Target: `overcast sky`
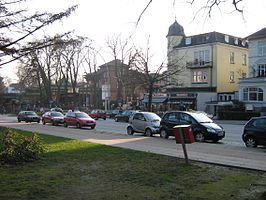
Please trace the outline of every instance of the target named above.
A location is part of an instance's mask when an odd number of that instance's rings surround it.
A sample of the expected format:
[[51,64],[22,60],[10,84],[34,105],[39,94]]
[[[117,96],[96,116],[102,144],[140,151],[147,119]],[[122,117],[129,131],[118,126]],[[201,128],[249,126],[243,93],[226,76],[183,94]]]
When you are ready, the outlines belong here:
[[[265,13],[266,7],[266,0],[244,0],[240,7],[244,7],[244,16],[237,12],[233,12],[234,8],[230,2],[221,7],[221,10],[216,8],[211,14],[211,18],[207,17],[206,13],[200,12],[196,15],[202,5],[196,5],[192,6],[185,0],[177,0],[173,6],[173,0],[153,0],[150,6],[143,15],[139,24],[136,28],[136,22],[141,12],[142,12],[149,0],[30,0],[29,9],[42,11],[46,10],[50,12],[56,12],[75,4],[80,4],[75,13],[60,23],[55,24],[46,29],[45,33],[53,32],[54,33],[70,30],[74,30],[77,35],[85,36],[95,41],[96,45],[104,47],[106,44],[106,39],[111,36],[120,34],[125,38],[133,34],[134,42],[138,45],[145,45],[148,37],[150,37],[150,44],[152,51],[158,61],[166,58],[166,49],[167,43],[166,36],[169,26],[177,19],[178,23],[182,25],[187,36],[192,35],[215,31],[239,37],[245,37],[265,27],[266,27]],[[11,75],[10,71],[4,66],[1,72],[2,76]],[[196,0],[196,2],[202,3],[206,0]]]

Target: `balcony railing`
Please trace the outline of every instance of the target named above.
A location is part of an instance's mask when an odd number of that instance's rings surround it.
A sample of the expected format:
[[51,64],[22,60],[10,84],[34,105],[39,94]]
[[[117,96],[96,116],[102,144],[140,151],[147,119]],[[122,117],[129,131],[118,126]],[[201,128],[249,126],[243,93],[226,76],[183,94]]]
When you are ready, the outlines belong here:
[[213,62],[211,61],[206,62],[208,61],[200,61],[198,62],[187,62],[187,68],[209,68],[213,67]]

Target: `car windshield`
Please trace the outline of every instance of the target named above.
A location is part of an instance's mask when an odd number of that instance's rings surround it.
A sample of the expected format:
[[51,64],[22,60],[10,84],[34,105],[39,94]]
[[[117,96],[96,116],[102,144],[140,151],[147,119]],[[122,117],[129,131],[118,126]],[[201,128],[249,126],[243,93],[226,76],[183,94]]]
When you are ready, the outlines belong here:
[[149,120],[147,121],[160,121],[161,119],[157,114],[153,113],[145,113],[145,117]]
[[190,113],[190,114],[197,122],[202,123],[212,123],[213,122],[209,117],[202,113]]
[[25,115],[36,115],[36,113],[34,112],[25,112]]
[[54,113],[51,113],[51,116],[59,117],[64,116],[62,113],[58,112]]
[[76,117],[81,118],[90,118],[89,115],[88,115],[85,113],[76,113]]

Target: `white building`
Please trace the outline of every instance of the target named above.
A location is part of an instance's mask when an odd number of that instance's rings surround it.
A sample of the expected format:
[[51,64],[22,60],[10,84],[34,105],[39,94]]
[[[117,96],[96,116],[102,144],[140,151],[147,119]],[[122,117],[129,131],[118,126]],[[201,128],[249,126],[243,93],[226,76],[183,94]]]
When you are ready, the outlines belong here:
[[245,103],[246,107],[246,110],[257,111],[257,112],[266,111],[266,28],[263,29],[247,37],[249,44],[249,67],[248,78],[243,78],[239,80],[239,100]]

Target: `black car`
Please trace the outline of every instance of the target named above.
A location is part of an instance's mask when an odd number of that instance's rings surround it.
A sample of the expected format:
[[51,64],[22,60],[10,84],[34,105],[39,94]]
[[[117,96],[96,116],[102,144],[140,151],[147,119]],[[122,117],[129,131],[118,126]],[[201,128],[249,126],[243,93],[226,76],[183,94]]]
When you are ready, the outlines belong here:
[[115,115],[115,118],[114,118],[116,122],[121,122],[119,121],[128,122],[129,120],[129,119],[136,111],[131,110],[127,110],[125,111],[120,114]]
[[111,110],[109,114],[109,118],[115,118],[115,116],[122,113],[124,111],[120,110]]
[[193,130],[194,136],[196,141],[201,142],[205,141],[206,140],[211,140],[215,142],[219,141],[225,137],[225,132],[223,128],[215,123],[208,117],[204,114],[199,112],[174,111],[173,111],[169,112],[167,112],[163,115],[160,126],[160,136],[163,138],[167,138],[170,136],[174,136],[173,127],[177,125],[191,125]]
[[41,118],[33,111],[23,111],[19,112],[19,113],[17,117],[18,121],[18,122],[25,121],[26,123],[29,122],[36,122],[40,123]]
[[266,117],[264,116],[262,117],[256,117],[252,118],[248,121],[244,127],[243,133],[242,135],[242,139],[247,147],[257,147],[257,145],[266,145]]

